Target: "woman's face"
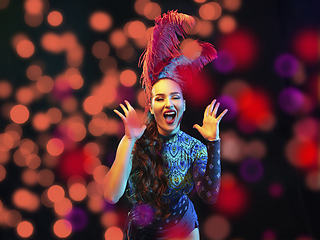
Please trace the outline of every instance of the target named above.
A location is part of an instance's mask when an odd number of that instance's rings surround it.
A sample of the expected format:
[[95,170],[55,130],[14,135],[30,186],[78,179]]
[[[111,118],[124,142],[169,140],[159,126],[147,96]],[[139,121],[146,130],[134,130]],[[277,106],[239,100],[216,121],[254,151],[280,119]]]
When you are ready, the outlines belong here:
[[174,81],[170,79],[161,79],[153,85],[151,98],[150,111],[154,116],[157,124],[158,130],[161,135],[168,136],[177,132],[180,128],[180,124],[185,107],[185,103],[182,92],[181,87]]

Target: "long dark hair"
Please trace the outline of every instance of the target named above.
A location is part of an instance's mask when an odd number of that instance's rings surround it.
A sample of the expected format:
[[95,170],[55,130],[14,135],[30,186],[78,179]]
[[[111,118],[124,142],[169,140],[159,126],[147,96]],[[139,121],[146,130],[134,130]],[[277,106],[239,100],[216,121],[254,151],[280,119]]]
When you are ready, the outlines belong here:
[[130,200],[135,202],[148,204],[156,209],[156,217],[166,218],[169,214],[169,204],[162,199],[162,197],[168,186],[167,180],[164,175],[163,168],[162,147],[158,131],[156,122],[152,114],[148,113],[147,127],[144,133],[140,139],[136,141],[133,152],[132,165],[132,169],[130,177],[134,187],[132,196],[128,196]]

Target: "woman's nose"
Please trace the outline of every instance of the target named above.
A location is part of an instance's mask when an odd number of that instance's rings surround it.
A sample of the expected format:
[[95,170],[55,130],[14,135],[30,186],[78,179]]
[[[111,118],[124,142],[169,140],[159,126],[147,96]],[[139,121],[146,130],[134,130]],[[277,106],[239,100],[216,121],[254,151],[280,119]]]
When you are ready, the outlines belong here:
[[173,106],[172,100],[170,98],[166,98],[165,105],[166,108],[172,108]]

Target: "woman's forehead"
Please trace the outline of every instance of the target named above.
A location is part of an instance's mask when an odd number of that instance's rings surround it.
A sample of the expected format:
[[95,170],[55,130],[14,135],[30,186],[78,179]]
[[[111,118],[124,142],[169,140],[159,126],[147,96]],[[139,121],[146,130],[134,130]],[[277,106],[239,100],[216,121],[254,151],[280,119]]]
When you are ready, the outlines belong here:
[[182,96],[182,90],[178,83],[173,80],[169,79],[163,79],[159,80],[153,85],[152,90],[152,95],[154,96],[158,94],[162,94],[169,95],[173,93],[180,93]]

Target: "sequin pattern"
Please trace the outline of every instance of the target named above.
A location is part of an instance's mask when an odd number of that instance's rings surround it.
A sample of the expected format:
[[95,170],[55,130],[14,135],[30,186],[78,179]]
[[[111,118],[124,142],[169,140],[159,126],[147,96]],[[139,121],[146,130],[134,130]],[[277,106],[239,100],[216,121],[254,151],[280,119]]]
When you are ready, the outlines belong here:
[[[162,228],[168,224],[176,224],[188,210],[189,203],[190,201],[187,195],[193,188],[195,185],[198,194],[205,203],[213,203],[216,201],[220,184],[220,174],[221,170],[220,165],[220,141],[208,142],[207,146],[198,140],[179,130],[174,136],[161,138],[163,149],[162,155],[164,160],[164,173],[168,180],[168,188],[163,196],[164,200],[169,201],[171,216],[161,223],[159,219],[155,221],[155,225]],[[128,189],[131,193],[135,192],[129,177],[128,185]]]

